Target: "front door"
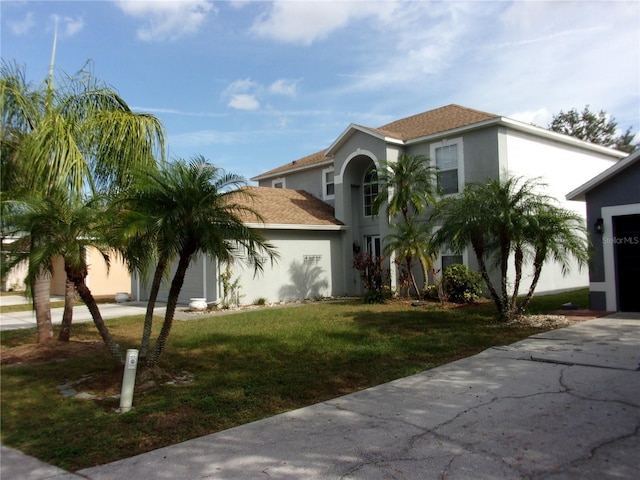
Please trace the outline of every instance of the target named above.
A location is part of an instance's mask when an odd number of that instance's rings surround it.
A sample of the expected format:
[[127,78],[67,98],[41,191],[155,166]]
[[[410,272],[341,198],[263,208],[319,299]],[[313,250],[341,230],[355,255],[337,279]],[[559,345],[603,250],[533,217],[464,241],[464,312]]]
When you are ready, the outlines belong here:
[[373,258],[381,257],[382,254],[381,249],[381,241],[379,235],[373,235],[371,236],[365,236],[364,239],[366,253],[368,253]]
[[616,271],[616,283],[618,295],[618,305],[620,311],[640,312],[640,214],[617,216],[612,217],[613,227],[613,242]]

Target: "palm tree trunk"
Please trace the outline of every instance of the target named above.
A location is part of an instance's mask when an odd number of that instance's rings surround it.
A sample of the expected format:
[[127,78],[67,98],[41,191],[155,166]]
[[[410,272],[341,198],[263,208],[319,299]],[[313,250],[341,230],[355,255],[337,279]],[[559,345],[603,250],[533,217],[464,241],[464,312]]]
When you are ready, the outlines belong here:
[[50,273],[43,271],[35,278],[32,284],[33,300],[33,306],[35,311],[37,328],[37,335],[38,343],[43,343],[53,339],[53,331],[51,318],[50,299]]
[[429,279],[428,275],[429,275],[430,266],[427,261],[424,255],[425,254],[419,255],[419,259],[422,270],[424,280],[423,287],[423,292],[426,291],[429,285]]
[[536,253],[534,260],[534,273],[530,287],[528,292],[518,310],[520,314],[524,313],[530,301],[537,286],[538,281],[540,277],[543,264],[543,260],[546,254],[542,254],[539,250]]
[[158,293],[160,288],[167,262],[166,257],[161,257],[158,262],[151,287],[144,323],[139,356],[141,361],[146,359],[148,353],[153,322],[153,315]]
[[517,303],[518,293],[521,281],[522,275],[522,269],[524,254],[521,246],[519,244],[515,249],[514,257],[514,261],[515,273],[513,294],[511,300],[510,304],[510,308],[511,312],[517,312]]
[[86,284],[84,278],[74,279],[74,283],[79,295],[91,313],[94,323],[108,350],[113,360],[119,365],[125,364],[119,349],[119,345],[115,342],[108,329],[101,315],[95,299]]
[[164,321],[153,352],[147,361],[147,367],[151,368],[155,366],[164,350],[168,337],[170,333],[179,295],[183,285],[186,272],[190,262],[193,251],[181,252],[177,269],[173,279],[169,293]]
[[73,308],[75,300],[75,285],[67,278],[65,281],[65,301],[62,320],[61,329],[58,336],[58,340],[64,342],[69,342],[73,315]]
[[511,318],[511,305],[509,300],[508,287],[508,262],[510,250],[510,242],[506,241],[502,241],[500,250],[501,250],[500,262],[501,284],[501,315],[504,314],[505,319],[510,320]]
[[501,320],[508,320],[508,310],[505,305],[503,305],[502,301],[490,279],[483,255],[484,250],[476,242],[472,241],[472,247],[477,259],[481,275],[490,293],[490,295],[498,311],[499,316]]
[[[419,292],[416,280],[412,270],[412,257],[407,257],[405,258],[406,266],[407,270],[411,284],[416,291],[416,293],[419,299]],[[410,296],[410,294],[411,286],[410,286],[407,291],[407,295]]]

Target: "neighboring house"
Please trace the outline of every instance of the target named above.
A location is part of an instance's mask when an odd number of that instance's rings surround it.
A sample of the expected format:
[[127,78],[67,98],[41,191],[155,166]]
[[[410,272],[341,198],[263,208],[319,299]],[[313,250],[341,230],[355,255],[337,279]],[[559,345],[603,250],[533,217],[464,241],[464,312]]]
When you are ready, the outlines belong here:
[[[121,259],[116,255],[112,255],[109,267],[108,267],[99,250],[91,247],[86,250],[88,272],[86,283],[91,292],[94,297],[114,297],[118,293],[130,293],[131,283],[131,276],[127,267]],[[64,296],[65,292],[66,274],[62,257],[56,257],[53,262],[53,274],[51,280],[51,295]]]
[[[1,282],[1,291],[5,292],[12,291],[22,291],[26,290],[25,279],[27,275],[28,265],[25,261],[3,274]],[[8,248],[11,244],[19,238],[12,236],[10,237],[2,237],[0,245],[0,249],[3,251]],[[4,262],[4,252],[0,260]]]
[[[449,105],[374,128],[352,124],[326,149],[286,164],[251,178],[261,187],[251,190],[257,195],[253,207],[265,216],[265,226],[256,221],[248,222],[276,246],[281,257],[279,261],[254,278],[250,269],[235,267],[232,278],[240,277],[242,304],[262,297],[271,302],[320,295],[350,295],[363,293],[360,277],[352,267],[355,252],[380,254],[391,227],[385,215],[373,216],[371,209],[377,190],[374,185],[381,160],[394,161],[403,153],[426,155],[439,170],[439,182],[446,195],[456,195],[469,183],[511,175],[539,179],[547,184],[544,192],[558,199],[561,205],[585,215],[584,205],[566,200],[564,194],[617,163],[626,154],[507,118],[455,105]],[[220,267],[211,259],[199,260],[189,269],[180,302],[184,303],[191,297],[204,297],[210,302],[221,302]],[[588,272],[573,269],[571,275],[563,277],[560,265],[549,265],[543,268],[537,291],[545,292],[588,286]],[[435,263],[437,269],[452,263],[462,263],[477,269],[474,253],[467,251],[458,256],[444,250]],[[318,282],[315,289],[295,288],[302,283],[293,278],[312,278]],[[135,298],[146,299],[145,289],[135,278],[132,291]],[[331,207],[335,210],[326,212],[320,218],[313,211]],[[276,201],[286,202],[291,211],[277,205]],[[322,270],[307,271],[311,262]],[[392,269],[392,285],[396,282],[396,272]],[[266,211],[283,216],[271,218]],[[295,199],[301,195],[305,201]],[[373,180],[374,187],[367,186]]]
[[595,310],[622,311],[640,312],[640,150],[637,150],[626,158],[572,191],[567,196],[567,200],[586,201],[587,223],[593,246],[593,256],[589,271],[590,307]]
[[[91,248],[87,252],[87,262],[89,267],[86,282],[94,296],[113,296],[117,293],[129,293],[131,285],[131,276],[125,264],[117,258],[113,258],[109,269],[97,249]],[[26,262],[11,269],[2,280],[1,291],[24,291],[26,287],[25,282],[28,266]],[[57,257],[52,262],[53,271],[50,284],[50,295],[65,296],[66,274],[62,257]],[[3,245],[8,246],[14,239],[4,238]]]

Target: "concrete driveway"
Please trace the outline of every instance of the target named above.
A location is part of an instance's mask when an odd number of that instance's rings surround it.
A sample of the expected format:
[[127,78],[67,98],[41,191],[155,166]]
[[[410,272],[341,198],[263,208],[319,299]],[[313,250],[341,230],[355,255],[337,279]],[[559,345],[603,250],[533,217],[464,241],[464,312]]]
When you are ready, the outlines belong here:
[[[119,318],[125,316],[144,315],[146,311],[147,302],[130,302],[119,303],[105,303],[98,306],[103,319]],[[36,327],[36,319],[34,310],[17,312],[0,313],[0,330],[10,330]],[[93,321],[91,315],[88,309],[85,305],[78,305],[73,308],[73,322],[76,323]],[[0,297],[0,305],[6,306],[27,304],[28,302],[24,296],[14,295]],[[62,308],[52,308],[51,313],[52,323],[55,325],[61,323],[63,310]],[[163,315],[165,310],[165,305],[159,302],[158,305],[154,310],[154,315]],[[64,301],[64,298],[52,297],[51,301]]]

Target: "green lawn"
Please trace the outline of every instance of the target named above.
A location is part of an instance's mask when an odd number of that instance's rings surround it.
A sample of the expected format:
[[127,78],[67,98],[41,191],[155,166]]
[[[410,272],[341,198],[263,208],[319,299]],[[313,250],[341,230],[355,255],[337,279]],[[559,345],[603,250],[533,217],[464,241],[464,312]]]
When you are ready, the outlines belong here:
[[[111,392],[119,393],[121,369],[108,376],[112,369],[108,355],[102,350],[64,361],[36,365],[2,367],[2,442],[65,469],[74,470],[108,462],[280,413],[419,372],[481,351],[491,346],[512,343],[542,330],[525,327],[510,327],[496,323],[492,304],[443,309],[436,305],[412,307],[408,304],[365,305],[355,301],[316,303],[282,309],[259,309],[236,314],[176,322],[160,367],[164,372],[179,374],[192,381],[176,385],[163,384],[147,389],[136,387],[133,410],[126,414],[116,413],[118,399],[82,400],[63,397],[56,386],[93,375],[76,389],[105,393],[105,388],[97,381],[111,378]],[[142,325],[142,316],[107,321],[122,349],[137,347]],[[569,301],[587,308],[587,290],[533,299],[531,310],[538,312],[552,310]],[[2,348],[33,341],[33,331],[1,332]],[[90,323],[73,326],[73,340],[99,340],[97,333]]]

